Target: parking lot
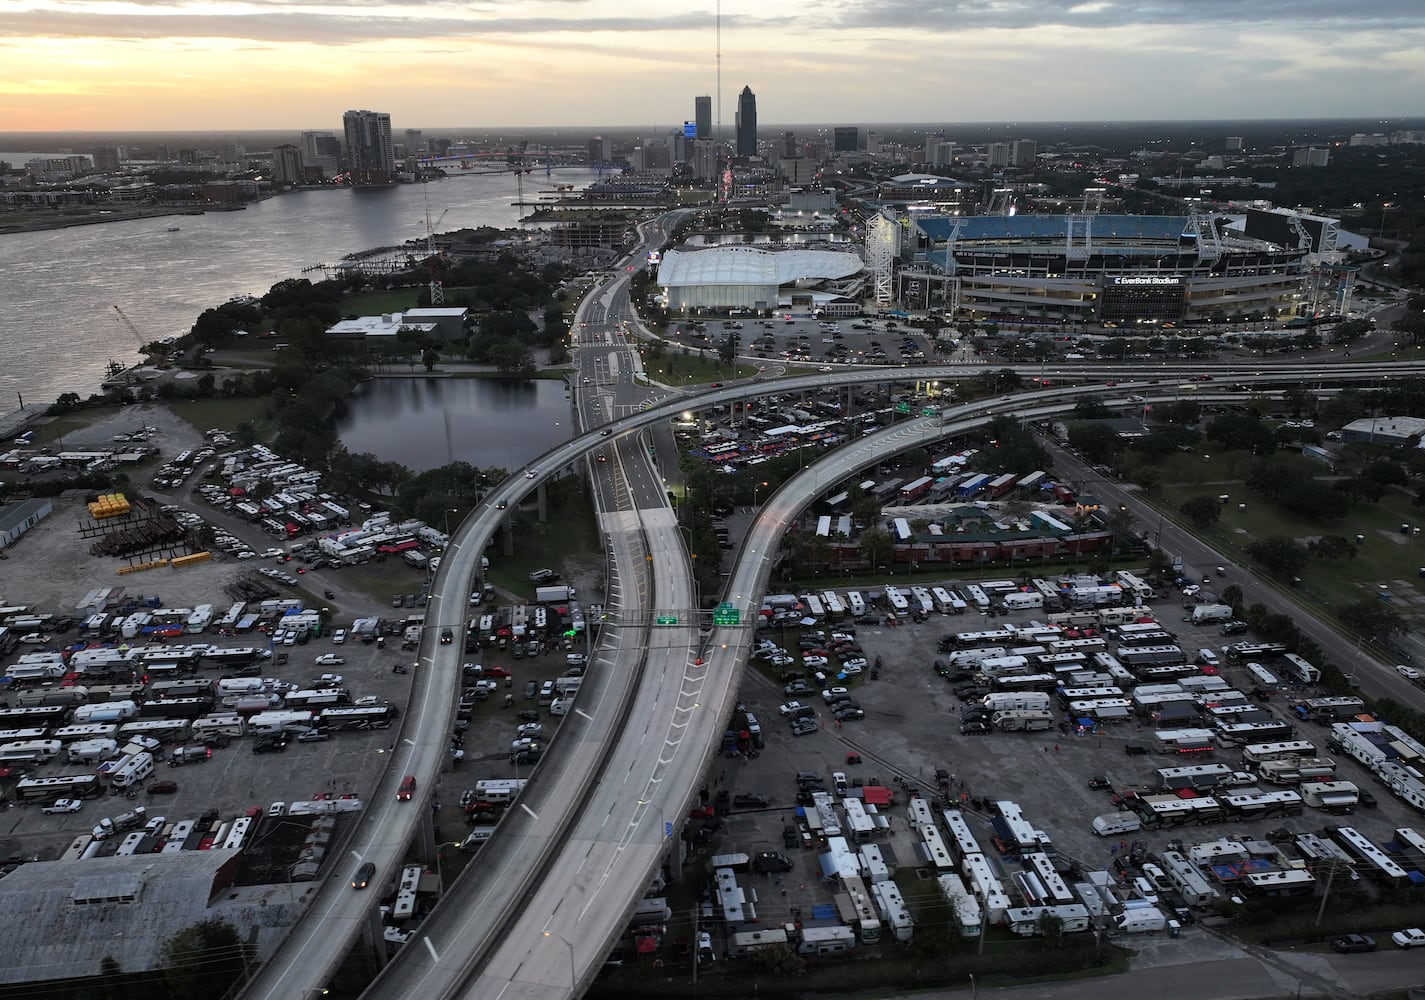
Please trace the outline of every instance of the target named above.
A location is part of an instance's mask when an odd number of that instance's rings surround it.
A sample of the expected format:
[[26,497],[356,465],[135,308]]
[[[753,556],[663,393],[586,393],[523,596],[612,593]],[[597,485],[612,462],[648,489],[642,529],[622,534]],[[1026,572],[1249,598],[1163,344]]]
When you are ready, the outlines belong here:
[[[989,619],[974,613],[932,616],[920,623],[856,627],[856,639],[866,658],[883,663],[880,671],[836,680],[865,712],[865,719],[837,722],[818,691],[797,699],[815,711],[815,727],[798,737],[778,709],[789,700],[778,678],[781,668],[756,663],[748,669],[740,700],[760,723],[766,745],[756,755],[724,754],[708,777],[708,796],[727,791],[726,815],[690,865],[692,877],[703,879],[708,857],[733,852],[785,851],[794,866],[790,873],[741,876],[758,891],[757,919],[768,926],[809,916],[814,906],[832,901],[804,826],[795,838],[785,834],[797,825],[798,772],[818,772],[830,790],[836,772],[843,772],[850,787],[880,784],[893,794],[888,832],[876,839],[887,859],[904,866],[919,866],[918,841],[907,820],[906,803],[913,793],[964,809],[981,844],[992,843],[991,802],[1012,799],[1036,829],[1047,834],[1061,862],[1080,871],[1112,869],[1119,852],[1129,845],[1160,853],[1172,841],[1210,840],[1233,833],[1261,841],[1270,830],[1315,831],[1328,824],[1347,824],[1379,842],[1391,839],[1395,827],[1419,825],[1418,818],[1352,758],[1327,750],[1327,725],[1300,721],[1296,735],[1337,761],[1337,775],[1373,792],[1380,805],[1344,818],[1308,808],[1299,817],[1256,820],[1226,819],[1203,826],[1143,830],[1120,837],[1098,838],[1090,827],[1094,816],[1117,811],[1110,798],[1123,790],[1158,791],[1156,769],[1183,764],[1223,763],[1240,770],[1240,748],[1224,747],[1189,759],[1124,753],[1126,745],[1151,743],[1152,723],[1135,717],[1081,731],[1069,724],[1038,732],[991,732],[962,736],[959,723],[965,705],[932,667],[942,635],[1043,621],[1043,613],[1018,613]],[[1201,648],[1217,651],[1251,636],[1223,637],[1218,626],[1185,624],[1183,604],[1165,599],[1152,609],[1189,655]],[[1301,688],[1275,694],[1267,704],[1276,716],[1297,722],[1287,703],[1314,692]],[[1256,686],[1243,665],[1223,664],[1221,676],[1245,693]],[[772,628],[761,633],[796,656],[799,629]],[[765,795],[767,808],[734,808],[735,796]],[[1090,788],[1090,778],[1107,778],[1106,788]]]
[[897,326],[893,320],[846,319],[822,321],[801,317],[789,318],[779,315],[774,318],[711,319],[701,323],[685,322],[669,325],[668,336],[673,342],[714,352],[728,335],[739,338],[739,354],[761,358],[766,365],[919,364],[937,359],[932,341],[920,329]]

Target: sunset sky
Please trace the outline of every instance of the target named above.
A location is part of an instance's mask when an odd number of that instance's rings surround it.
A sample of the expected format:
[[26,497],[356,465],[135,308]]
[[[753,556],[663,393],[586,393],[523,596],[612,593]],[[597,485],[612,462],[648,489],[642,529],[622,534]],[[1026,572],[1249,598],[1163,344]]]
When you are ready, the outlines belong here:
[[[450,3],[443,0],[92,0],[0,0],[0,131],[333,128],[347,107],[389,111],[395,127],[542,125],[674,125],[692,116],[692,97],[716,89],[715,1],[594,0]],[[752,86],[763,123],[1342,117],[1421,114],[1425,108],[1425,0],[783,0],[777,3],[723,0],[721,121],[731,126],[738,90]]]

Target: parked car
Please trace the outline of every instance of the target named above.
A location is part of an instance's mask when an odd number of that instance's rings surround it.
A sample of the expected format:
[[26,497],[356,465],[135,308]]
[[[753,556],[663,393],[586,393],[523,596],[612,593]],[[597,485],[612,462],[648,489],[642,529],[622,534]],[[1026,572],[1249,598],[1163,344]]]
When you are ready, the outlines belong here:
[[315,664],[321,666],[344,665],[344,657],[336,653],[326,653],[316,657]]
[[256,742],[253,747],[253,754],[280,753],[284,752],[287,747],[287,741],[279,737],[264,737]]
[[991,727],[988,723],[977,721],[968,721],[961,724],[960,729],[961,734],[966,735],[983,735],[991,732]]
[[84,804],[82,799],[74,799],[62,798],[57,800],[52,804],[43,808],[42,812],[46,814],[64,814],[78,812]]
[[1332,939],[1331,946],[1335,951],[1342,954],[1372,952],[1376,950],[1377,946],[1376,941],[1368,935],[1351,933]]
[[177,792],[178,786],[175,781],[167,780],[162,780],[150,784],[147,789],[148,794],[153,795],[173,794]]
[[274,802],[267,808],[267,816],[271,818],[275,818],[284,816],[286,812],[286,802]]
[[792,734],[795,736],[801,736],[811,734],[817,732],[819,728],[815,720],[807,718],[808,719],[797,719],[792,724]]
[[1420,928],[1408,928],[1392,933],[1391,937],[1394,944],[1403,949],[1411,949],[1425,946],[1425,931]]
[[733,797],[733,805],[737,808],[765,808],[771,803],[767,796],[756,793],[740,793]]
[[332,640],[333,644],[344,644],[346,637],[346,631],[343,629],[337,629],[332,636]]

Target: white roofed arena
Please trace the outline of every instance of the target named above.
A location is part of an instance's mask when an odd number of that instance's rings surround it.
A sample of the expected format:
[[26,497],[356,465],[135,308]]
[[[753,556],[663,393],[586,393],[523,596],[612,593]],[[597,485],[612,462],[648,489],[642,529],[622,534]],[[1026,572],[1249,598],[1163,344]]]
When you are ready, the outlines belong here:
[[801,297],[819,298],[856,296],[860,288],[864,262],[855,252],[795,248],[778,250],[746,246],[719,246],[699,249],[681,248],[664,253],[656,276],[671,314],[703,310],[733,310],[770,311]]

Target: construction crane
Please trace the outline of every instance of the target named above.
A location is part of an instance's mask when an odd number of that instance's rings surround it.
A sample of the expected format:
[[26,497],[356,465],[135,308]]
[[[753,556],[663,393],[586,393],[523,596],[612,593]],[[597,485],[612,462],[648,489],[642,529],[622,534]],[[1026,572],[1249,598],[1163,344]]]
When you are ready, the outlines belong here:
[[137,327],[123,311],[119,306],[115,305],[113,307],[117,319],[134,337],[140,354],[147,358],[150,354],[142,334]]

